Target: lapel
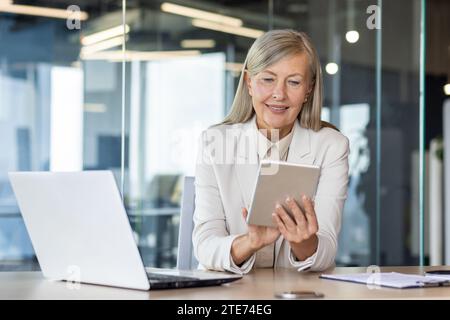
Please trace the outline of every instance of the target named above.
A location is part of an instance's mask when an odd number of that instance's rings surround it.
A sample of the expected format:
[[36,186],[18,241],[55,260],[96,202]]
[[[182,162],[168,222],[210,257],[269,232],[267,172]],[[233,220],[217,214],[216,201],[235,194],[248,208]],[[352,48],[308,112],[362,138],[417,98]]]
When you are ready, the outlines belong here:
[[257,128],[255,122],[255,116],[251,119],[243,124],[241,132],[237,144],[235,170],[237,177],[236,177],[241,190],[242,202],[242,206],[248,209],[250,208],[252,194],[258,171],[259,165],[257,147]]
[[300,164],[313,164],[314,158],[311,152],[310,130],[305,128],[301,127],[297,119],[294,126],[294,132],[290,146],[287,161],[288,162]]
[[[257,129],[254,117],[242,125],[241,133],[237,141],[236,160],[235,167],[236,177],[241,190],[242,205],[249,209],[251,203],[251,199],[258,172],[259,166],[257,147]],[[293,129],[294,131],[288,154],[287,162],[303,164],[312,164],[314,159],[310,153],[310,133],[308,129],[302,128],[297,119]]]

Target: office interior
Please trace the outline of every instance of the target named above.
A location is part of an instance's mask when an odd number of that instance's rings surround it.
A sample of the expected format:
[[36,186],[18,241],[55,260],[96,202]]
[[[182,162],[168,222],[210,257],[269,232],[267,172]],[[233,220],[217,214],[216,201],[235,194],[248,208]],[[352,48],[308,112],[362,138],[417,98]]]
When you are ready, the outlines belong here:
[[444,206],[445,194],[450,188],[450,174],[444,179],[445,144],[450,148],[450,136],[444,140],[444,128],[450,128],[450,116],[444,117],[444,103],[450,96],[450,2],[443,0],[248,0],[190,1],[130,0],[0,0],[0,261],[0,270],[40,270],[7,175],[8,171],[49,171],[112,170],[124,196],[124,202],[144,264],[150,267],[176,267],[180,205],[184,177],[194,175],[198,136],[203,129],[220,121],[229,111],[247,50],[259,35],[270,29],[289,28],[305,31],[316,45],[322,64],[324,79],[324,106],[321,119],[331,122],[350,139],[350,177],[336,262],[336,266],[366,266],[437,265],[450,264],[450,205]]

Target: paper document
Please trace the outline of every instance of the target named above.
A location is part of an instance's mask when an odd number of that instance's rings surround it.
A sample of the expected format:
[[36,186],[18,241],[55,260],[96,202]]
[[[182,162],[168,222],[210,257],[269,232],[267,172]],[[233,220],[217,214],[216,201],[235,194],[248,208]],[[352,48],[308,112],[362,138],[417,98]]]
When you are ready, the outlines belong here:
[[401,288],[433,287],[445,285],[450,285],[450,279],[445,279],[419,275],[392,272],[390,273],[370,273],[348,274],[322,274],[320,278],[343,281],[359,283],[373,286],[374,285],[403,289]]

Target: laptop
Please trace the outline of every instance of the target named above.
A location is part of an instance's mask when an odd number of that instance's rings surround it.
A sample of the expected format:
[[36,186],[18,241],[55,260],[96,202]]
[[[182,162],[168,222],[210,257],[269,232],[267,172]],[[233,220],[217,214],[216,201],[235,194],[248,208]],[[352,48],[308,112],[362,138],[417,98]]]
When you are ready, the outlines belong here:
[[136,244],[131,226],[112,172],[108,171],[85,171],[81,172],[10,172],[9,177],[22,215],[44,277],[49,279],[102,285],[143,290],[162,289],[218,285],[240,279],[241,275],[199,270],[178,270],[151,268],[145,268]]

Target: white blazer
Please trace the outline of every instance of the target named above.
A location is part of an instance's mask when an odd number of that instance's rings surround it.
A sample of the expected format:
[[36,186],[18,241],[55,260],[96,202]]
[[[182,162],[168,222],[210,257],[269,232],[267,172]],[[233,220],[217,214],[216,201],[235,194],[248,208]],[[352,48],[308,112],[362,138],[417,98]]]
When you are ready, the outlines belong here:
[[[236,237],[247,232],[247,225],[241,213],[243,207],[249,208],[252,193],[258,169],[257,152],[257,130],[254,118],[245,123],[213,126],[202,133],[196,168],[195,183],[195,203],[193,241],[195,255],[202,268],[243,274],[250,271],[255,261],[255,254],[240,266],[236,265],[231,257],[231,244]],[[315,210],[319,226],[317,251],[304,261],[296,261],[288,243],[281,235],[275,243],[275,267],[289,267],[296,268],[300,271],[309,269],[318,271],[333,266],[337,250],[338,238],[341,226],[342,212],[347,193],[349,143],[347,138],[336,130],[326,127],[316,132],[301,127],[298,121],[296,121],[287,159],[288,162],[321,166],[321,171],[315,199]]]

